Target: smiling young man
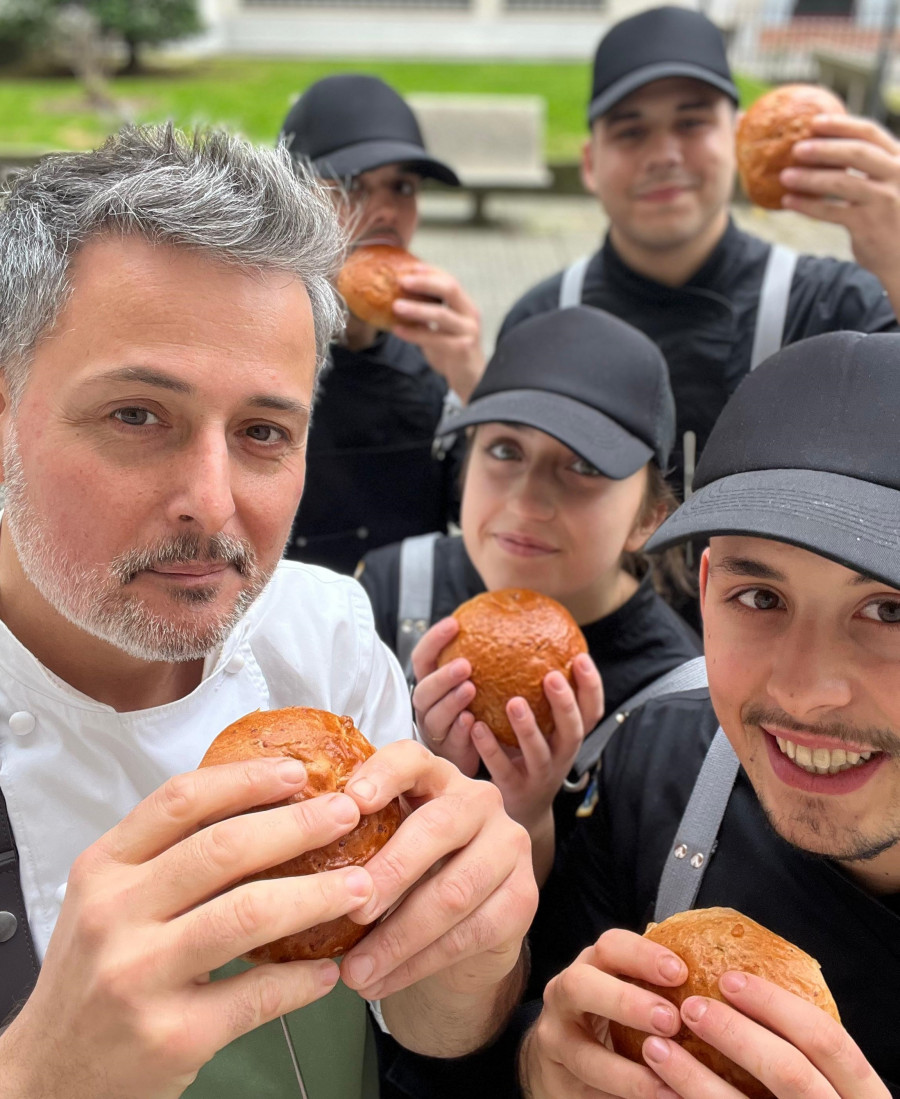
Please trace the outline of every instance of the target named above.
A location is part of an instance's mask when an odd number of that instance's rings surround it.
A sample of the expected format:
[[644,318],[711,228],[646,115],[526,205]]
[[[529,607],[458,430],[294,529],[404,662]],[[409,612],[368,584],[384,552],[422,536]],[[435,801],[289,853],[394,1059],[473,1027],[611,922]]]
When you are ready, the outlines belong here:
[[[486,785],[472,782],[412,740],[408,693],[399,667],[376,637],[366,596],[349,578],[280,558],[305,480],[305,445],[316,374],[342,315],[331,283],[344,243],[328,196],[310,179],[297,177],[284,151],[261,151],[220,133],[189,138],[167,128],[127,129],[96,152],[49,158],[15,181],[0,218],[0,471],[5,491],[0,540],[0,1090],[1,1099],[160,1099],[271,1095],[342,1099],[377,1094],[364,997],[381,1000],[384,1021],[401,1042],[448,1056],[486,1040],[521,983],[519,951],[536,899],[527,838]],[[302,705],[349,715],[379,750],[357,770],[344,794],[285,804],[306,785],[306,770],[294,760],[265,760],[194,771],[215,734],[250,711]],[[363,868],[230,887],[255,872],[331,842],[397,795],[412,809],[386,847]],[[248,968],[234,959],[284,934],[353,912],[361,923],[377,921],[404,894],[403,902],[340,964],[327,960]]]
[[[458,517],[459,448],[433,448],[433,435],[445,409],[467,399],[484,369],[479,311],[452,274],[425,264],[402,280],[408,296],[394,304],[395,324],[388,333],[350,314],[345,328],[329,349],[329,362],[317,392],[308,452],[313,483],[299,510],[287,552],[291,557],[351,572],[367,550],[413,535],[445,527]],[[413,112],[396,91],[379,78],[363,74],[335,74],[312,84],[291,108],[282,126],[282,138],[293,156],[328,181],[339,215],[354,245],[382,241],[409,250],[418,222],[418,194],[425,178],[456,187],[460,182],[451,168],[428,153]]]
[[735,133],[737,94],[720,32],[703,14],[683,8],[661,7],[639,13],[613,26],[597,47],[588,117],[591,132],[583,150],[582,177],[586,189],[597,197],[610,219],[609,231],[601,249],[583,262],[540,283],[513,305],[500,333],[536,313],[581,301],[607,310],[636,326],[660,346],[669,366],[678,416],[678,443],[673,452],[672,482],[680,492],[689,487],[694,465],[725,402],[751,367],[785,343],[833,330],[882,331],[895,329],[900,296],[900,147],[893,137],[867,119],[823,116],[816,121],[816,138],[794,146],[797,165],[784,171],[785,207],[847,227],[857,264],[778,251],[733,225],[729,207],[735,180]]

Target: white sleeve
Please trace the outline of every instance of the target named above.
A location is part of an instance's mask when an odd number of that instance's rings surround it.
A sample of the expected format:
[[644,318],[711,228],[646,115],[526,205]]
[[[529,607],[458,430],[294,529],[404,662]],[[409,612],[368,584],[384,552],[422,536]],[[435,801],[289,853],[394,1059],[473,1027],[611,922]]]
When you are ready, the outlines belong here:
[[354,692],[354,712],[359,714],[358,726],[370,742],[377,748],[400,739],[416,739],[409,689],[401,668],[395,656],[376,634],[369,599],[360,585],[355,584],[354,603],[358,612],[357,618],[361,634],[361,655]]

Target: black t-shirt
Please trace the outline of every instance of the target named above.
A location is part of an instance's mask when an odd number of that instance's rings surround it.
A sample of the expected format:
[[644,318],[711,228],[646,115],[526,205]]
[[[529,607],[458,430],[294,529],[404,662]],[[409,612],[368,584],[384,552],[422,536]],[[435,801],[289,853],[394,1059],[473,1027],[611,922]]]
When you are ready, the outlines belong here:
[[433,453],[434,434],[441,417],[447,393],[447,383],[429,367],[419,348],[384,332],[370,348],[357,352],[332,344],[329,361],[319,379],[308,440],[306,485],[285,555],[350,573],[368,550],[413,535],[443,528],[457,516],[461,441],[447,455]]
[[[399,1053],[389,1070],[398,1094],[443,1099],[488,1082],[493,1099],[519,1097],[514,1068],[517,1042],[540,1009],[539,998],[546,983],[607,929],[618,926],[642,933],[653,912],[662,868],[717,724],[707,691],[692,691],[648,703],[629,718],[607,747],[600,774],[598,805],[592,817],[580,821],[570,844],[542,892],[539,911],[531,933],[532,969],[530,996],[498,1043],[486,1052],[448,1064]],[[900,1099],[900,1010],[895,992],[900,985],[900,919],[897,896],[882,898],[871,895],[832,862],[805,854],[782,840],[768,824],[745,773],[740,770],[694,907],[726,906],[736,908],[818,958],[845,1025],[895,1099]]]
[[[608,238],[586,268],[582,302],[608,311],[641,330],[660,347],[668,363],[677,411],[677,444],[672,454],[673,483],[680,492],[683,482],[682,441],[687,430],[696,433],[698,455],[726,401],[749,369],[759,294],[770,245],[730,224],[705,264],[682,287],[669,287],[635,272],[621,260]],[[883,288],[874,275],[852,263],[805,255],[799,257],[790,292],[783,342],[788,343],[837,329],[871,332],[897,330],[897,320]],[[499,336],[528,317],[558,308],[562,272],[536,285],[513,306],[504,321]]]
[[[677,666],[701,653],[698,635],[659,597],[646,576],[633,596],[610,615],[581,627],[592,657],[603,679],[606,713],[611,713],[644,687]],[[431,624],[452,613],[461,603],[486,590],[482,580],[468,556],[461,536],[444,536],[435,541]],[[359,579],[370,597],[377,633],[392,650],[396,650],[398,617],[400,544],[378,548],[365,557]],[[558,845],[563,842],[574,824],[575,812],[584,796],[560,791],[554,804]]]

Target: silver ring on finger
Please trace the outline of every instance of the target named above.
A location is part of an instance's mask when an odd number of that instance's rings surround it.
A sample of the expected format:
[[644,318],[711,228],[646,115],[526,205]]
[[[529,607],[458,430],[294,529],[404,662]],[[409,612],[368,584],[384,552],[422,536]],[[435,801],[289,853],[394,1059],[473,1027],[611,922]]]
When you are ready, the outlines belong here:
[[431,320],[427,322],[427,326],[430,331],[434,333],[439,332],[440,328],[439,322],[435,320]]

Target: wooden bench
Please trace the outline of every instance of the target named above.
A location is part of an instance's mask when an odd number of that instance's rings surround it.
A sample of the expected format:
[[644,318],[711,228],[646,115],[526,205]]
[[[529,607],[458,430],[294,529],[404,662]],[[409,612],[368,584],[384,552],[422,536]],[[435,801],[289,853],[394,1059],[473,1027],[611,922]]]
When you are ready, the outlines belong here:
[[473,195],[472,221],[485,223],[484,203],[488,193],[500,191],[539,191],[550,187],[553,177],[544,160],[545,100],[539,96],[417,94],[407,97],[422,129],[426,145],[430,153],[449,164],[458,173],[464,188]]

